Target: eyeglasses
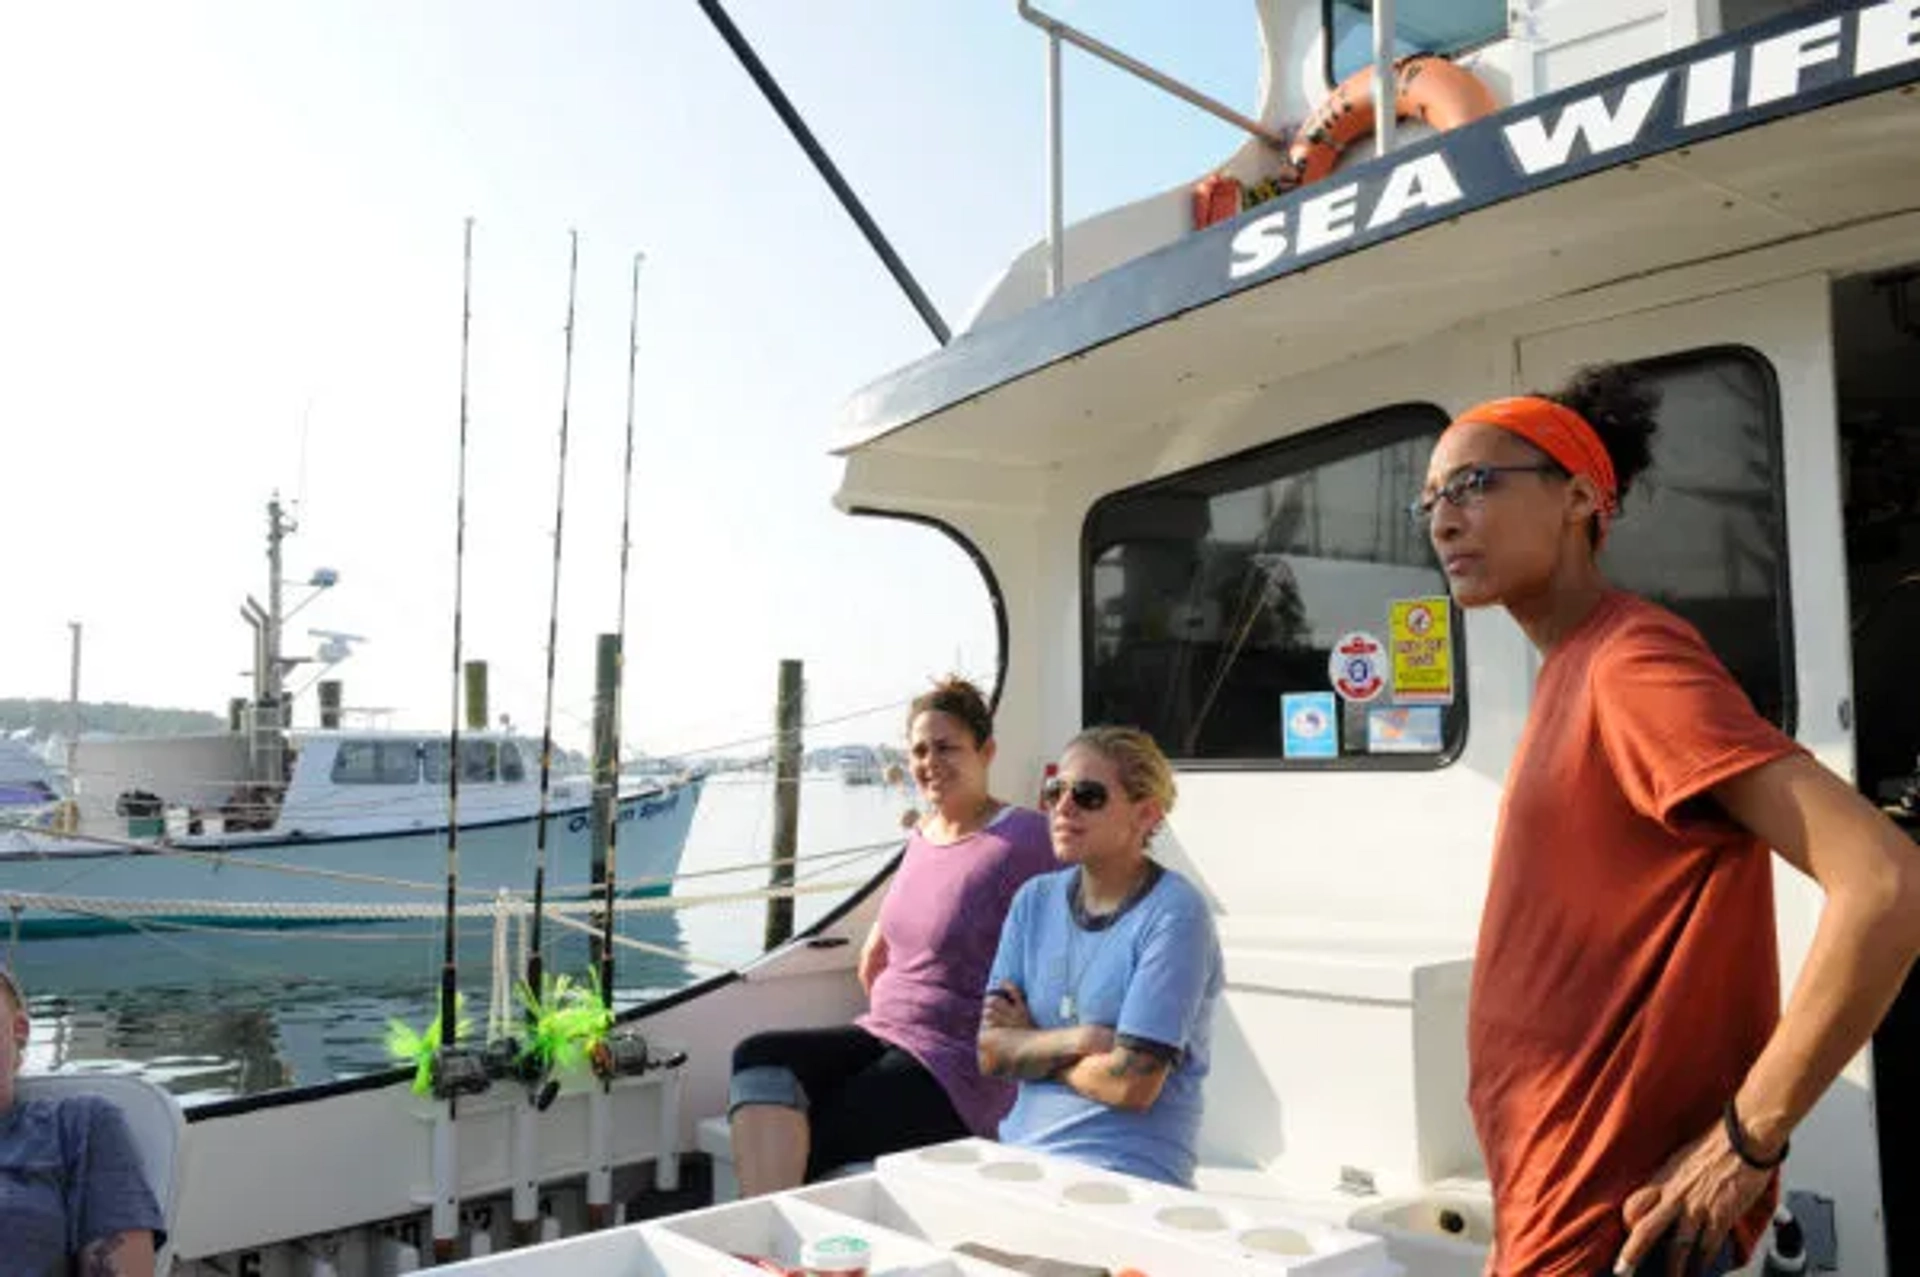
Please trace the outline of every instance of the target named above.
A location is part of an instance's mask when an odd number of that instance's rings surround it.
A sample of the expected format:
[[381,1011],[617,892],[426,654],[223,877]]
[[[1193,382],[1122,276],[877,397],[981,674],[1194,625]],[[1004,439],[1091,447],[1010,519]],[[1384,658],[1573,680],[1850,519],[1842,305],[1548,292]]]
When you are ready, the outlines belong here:
[[1096,812],[1104,808],[1110,797],[1109,789],[1102,781],[1082,779],[1069,783],[1056,776],[1045,781],[1040,794],[1041,804],[1044,809],[1051,811],[1057,807],[1063,797],[1070,797],[1076,808],[1086,812]]
[[1543,462],[1529,465],[1475,466],[1462,469],[1451,475],[1443,484],[1409,503],[1407,514],[1412,523],[1424,532],[1430,525],[1433,513],[1442,499],[1458,509],[1479,504],[1485,493],[1496,488],[1501,475],[1522,473],[1559,474],[1564,472],[1556,464]]

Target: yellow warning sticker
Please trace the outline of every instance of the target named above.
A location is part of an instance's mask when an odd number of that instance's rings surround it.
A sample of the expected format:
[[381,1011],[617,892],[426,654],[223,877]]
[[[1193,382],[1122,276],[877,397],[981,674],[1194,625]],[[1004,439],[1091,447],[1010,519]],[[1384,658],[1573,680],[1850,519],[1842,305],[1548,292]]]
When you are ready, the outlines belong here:
[[1393,701],[1398,704],[1451,704],[1455,694],[1455,667],[1451,628],[1451,603],[1446,596],[1394,600],[1389,607],[1389,640]]

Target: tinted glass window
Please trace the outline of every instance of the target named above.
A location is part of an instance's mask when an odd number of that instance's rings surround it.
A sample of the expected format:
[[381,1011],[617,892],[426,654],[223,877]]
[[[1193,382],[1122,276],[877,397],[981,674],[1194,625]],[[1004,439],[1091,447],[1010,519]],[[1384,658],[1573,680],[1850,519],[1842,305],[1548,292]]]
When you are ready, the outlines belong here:
[[[1507,35],[1507,0],[1396,0],[1394,17],[1396,57],[1421,52],[1452,54]],[[1372,0],[1328,0],[1326,11],[1330,79],[1336,84],[1372,63]]]
[[1730,32],[1801,9],[1812,9],[1820,7],[1816,0],[1721,0],[1720,15],[1722,32]]
[[466,783],[492,783],[496,778],[496,766],[497,748],[495,742],[480,740],[462,740],[460,749],[462,762],[462,781]]
[[335,784],[413,784],[418,777],[418,758],[415,743],[407,741],[349,741],[341,741],[334,759],[331,774]]
[[[1447,420],[1436,408],[1421,406],[1386,410],[1106,498],[1088,515],[1085,540],[1085,721],[1135,724],[1149,730],[1169,754],[1187,760],[1262,760],[1304,765],[1440,756],[1457,746],[1465,729],[1464,667],[1456,640],[1461,628],[1424,535],[1406,516],[1406,498],[1420,488],[1431,447]],[[1426,673],[1451,675],[1445,696],[1409,671],[1404,695],[1391,676],[1396,661],[1382,650],[1348,670],[1350,697],[1336,696],[1335,647],[1358,634],[1391,649],[1393,633],[1413,629],[1445,640],[1444,654]]]
[[[463,739],[460,743],[460,754],[463,761],[461,772],[461,783],[492,783],[496,778],[497,745],[494,741]],[[421,748],[425,778],[428,784],[445,784],[447,779],[446,771],[447,743],[444,739],[425,742]]]
[[1646,362],[1639,367],[1662,388],[1662,401],[1651,472],[1631,490],[1601,560],[1607,574],[1617,584],[1658,601],[1694,623],[1743,686],[1759,711],[1777,723],[1790,726],[1792,697],[1779,417],[1771,368],[1758,356],[1745,351],[1717,351]]

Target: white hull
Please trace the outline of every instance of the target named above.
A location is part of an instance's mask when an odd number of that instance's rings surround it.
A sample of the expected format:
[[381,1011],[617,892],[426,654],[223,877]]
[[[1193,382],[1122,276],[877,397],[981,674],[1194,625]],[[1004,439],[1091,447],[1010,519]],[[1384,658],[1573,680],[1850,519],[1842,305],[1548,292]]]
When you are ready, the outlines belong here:
[[[377,920],[377,913],[354,916],[351,909],[394,906],[389,920],[399,920],[401,909],[429,909],[445,899],[446,830],[427,830],[297,839],[259,835],[185,839],[173,846],[115,847],[27,832],[0,833],[0,901],[18,905],[23,938],[66,936],[125,928],[127,918],[208,926],[295,928]],[[617,873],[628,894],[665,894],[676,870],[704,783],[696,780],[655,792],[625,796],[620,804]],[[464,902],[485,902],[502,889],[518,894],[531,889],[537,820],[521,818],[463,827],[458,841],[460,882]],[[573,806],[548,817],[548,895],[556,902],[579,898],[591,885],[590,808]]]

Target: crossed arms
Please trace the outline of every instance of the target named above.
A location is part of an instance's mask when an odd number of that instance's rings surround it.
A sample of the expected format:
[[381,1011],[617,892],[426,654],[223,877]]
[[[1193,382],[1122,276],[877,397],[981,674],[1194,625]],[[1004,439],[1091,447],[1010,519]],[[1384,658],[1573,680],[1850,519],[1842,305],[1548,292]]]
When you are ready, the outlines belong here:
[[1056,1079],[1087,1099],[1118,1109],[1143,1113],[1155,1103],[1169,1074],[1173,1059],[1154,1045],[1117,1037],[1112,1029],[1092,1024],[1044,1031],[1036,1027],[1020,988],[1009,981],[990,991],[985,1000],[978,1042],[978,1062],[983,1075],[1031,1080]]

